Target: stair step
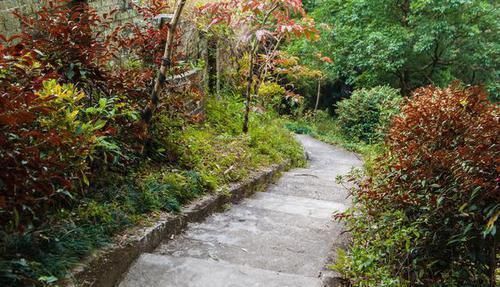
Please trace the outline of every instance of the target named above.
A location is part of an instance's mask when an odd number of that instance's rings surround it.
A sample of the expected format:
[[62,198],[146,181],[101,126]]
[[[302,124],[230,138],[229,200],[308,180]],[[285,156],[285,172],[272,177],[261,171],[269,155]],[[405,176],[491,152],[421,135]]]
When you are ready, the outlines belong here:
[[163,256],[151,254],[143,254],[133,266],[126,277],[119,286],[122,287],[321,287],[321,280],[317,278],[296,275],[265,270],[242,265],[230,264],[226,262],[186,257]]
[[186,232],[173,240],[161,245],[154,253],[170,255],[178,257],[190,257],[228,261],[234,264],[242,264],[258,268],[307,276],[317,277],[325,262],[317,259],[322,257],[329,251],[330,245],[323,242],[328,242],[333,238],[339,237],[343,228],[330,220],[320,219],[301,215],[291,214],[276,211],[246,207],[239,205],[234,207],[226,213],[213,215],[204,222],[191,224]]
[[257,208],[277,211],[292,214],[307,216],[322,219],[331,219],[333,214],[336,212],[344,212],[348,207],[346,204],[337,202],[327,201],[295,196],[285,195],[281,195],[275,192],[273,193],[265,192],[258,194],[254,197],[243,202],[242,206],[252,207]]

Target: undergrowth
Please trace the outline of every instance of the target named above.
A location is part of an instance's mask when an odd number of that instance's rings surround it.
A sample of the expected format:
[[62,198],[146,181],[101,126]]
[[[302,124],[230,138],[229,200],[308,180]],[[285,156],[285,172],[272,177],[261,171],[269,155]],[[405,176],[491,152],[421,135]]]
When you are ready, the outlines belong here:
[[158,212],[180,212],[183,205],[208,192],[221,192],[229,183],[242,180],[259,168],[290,160],[290,164],[295,166],[303,164],[303,152],[301,147],[293,138],[290,132],[283,128],[283,121],[271,112],[252,115],[250,132],[246,135],[241,133],[243,103],[237,97],[229,95],[220,100],[209,99],[206,105],[206,120],[200,123],[188,123],[180,119],[160,118],[153,130],[156,140],[154,144],[156,152],[150,159],[137,168],[125,174],[109,172],[98,179],[82,199],[69,208],[57,210],[51,214],[45,225],[26,232],[9,233],[0,231],[0,286],[53,286],[77,263],[93,250],[111,242],[116,234],[133,225],[144,224],[153,219]]

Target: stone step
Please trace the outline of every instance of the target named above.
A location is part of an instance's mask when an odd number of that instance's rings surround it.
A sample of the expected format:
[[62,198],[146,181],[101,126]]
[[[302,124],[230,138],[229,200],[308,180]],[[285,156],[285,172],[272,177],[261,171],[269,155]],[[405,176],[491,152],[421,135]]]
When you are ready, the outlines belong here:
[[288,195],[326,201],[341,202],[345,202],[349,195],[345,187],[335,184],[333,180],[329,183],[323,183],[316,181],[313,179],[306,181],[304,179],[299,180],[289,177],[285,177],[280,180],[278,185],[273,185],[269,187],[268,192],[283,195]]
[[298,274],[313,277],[318,276],[325,262],[317,259],[323,257],[329,252],[330,244],[324,244],[339,236],[343,227],[330,220],[257,208],[247,207],[240,205],[235,207],[223,214],[219,214],[209,217],[204,223],[191,224],[185,233],[171,241],[167,242],[159,247],[154,253],[183,257],[191,257],[218,260],[275,271]]
[[321,287],[321,280],[317,278],[296,275],[271,271],[207,259],[199,259],[187,257],[183,257],[163,256],[151,254],[143,254],[132,267],[130,271],[119,286],[122,287]]
[[350,204],[346,190],[334,182],[337,176],[346,174],[352,167],[362,165],[355,155],[344,150],[324,144],[307,136],[298,136],[310,157],[310,163],[307,168],[295,169],[284,174],[281,180],[264,192],[258,193],[223,213],[212,215],[201,223],[190,224],[184,233],[174,238],[169,238],[155,250],[154,254],[143,254],[137,262],[129,271],[120,287],[251,287],[255,286],[276,287],[313,287],[328,283],[329,277],[335,280],[336,274],[331,275],[327,269],[336,257],[336,248],[345,246],[348,238],[342,233],[343,225],[332,220],[332,215],[347,209]]
[[277,211],[285,213],[300,215],[322,219],[332,219],[333,213],[345,211],[348,207],[345,203],[341,203],[314,199],[303,197],[284,195],[276,193],[262,192],[264,193],[259,193],[254,197],[244,201],[242,204],[244,206]]

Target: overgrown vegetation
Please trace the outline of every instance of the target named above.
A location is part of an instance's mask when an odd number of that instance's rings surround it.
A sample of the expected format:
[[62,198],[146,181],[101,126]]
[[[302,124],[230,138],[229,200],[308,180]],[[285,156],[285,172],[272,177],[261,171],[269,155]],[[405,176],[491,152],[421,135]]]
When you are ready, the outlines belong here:
[[[257,169],[277,163],[289,161],[291,165],[301,165],[303,152],[271,108],[249,115],[248,124],[250,128],[248,134],[242,134],[245,105],[243,100],[229,92],[217,97],[203,94],[197,82],[188,81],[172,83],[166,81],[162,87],[162,100],[156,109],[151,122],[146,125],[143,112],[150,101],[148,97],[157,65],[162,61],[160,52],[169,27],[157,28],[151,18],[168,10],[167,1],[154,0],[135,7],[142,20],[116,27],[111,26],[113,13],[102,15],[86,4],[69,1],[47,1],[35,15],[17,15],[24,22],[22,33],[10,39],[0,38],[0,163],[3,168],[0,174],[0,286],[39,286],[54,285],[78,262],[93,250],[112,241],[114,236],[129,226],[148,223],[158,212],[179,212],[184,204],[207,192],[223,192],[227,184],[244,179]],[[179,73],[185,70],[178,62],[185,56],[174,48],[183,42],[179,32],[174,38],[169,73]]]
[[[172,125],[177,121],[170,119],[159,119],[153,133],[156,140],[157,157],[168,157],[176,159],[170,162],[150,160],[144,162],[135,169],[130,169],[124,174],[108,172],[106,178],[96,177],[90,191],[86,191],[78,202],[69,199],[64,208],[52,212],[44,217],[44,222],[20,231],[13,232],[6,229],[2,231],[1,249],[2,253],[0,281],[4,286],[35,285],[45,281],[55,282],[59,278],[63,277],[68,269],[95,248],[102,246],[110,242],[113,235],[129,226],[152,219],[153,214],[160,211],[180,212],[182,205],[207,192],[222,192],[227,184],[246,178],[252,171],[265,166],[290,160],[292,165],[300,165],[303,161],[303,153],[301,147],[292,138],[289,132],[282,128],[282,121],[272,114],[256,114],[251,117],[250,123],[251,129],[248,135],[241,135],[243,101],[234,96],[227,96],[225,100],[210,99],[207,104],[206,121],[202,123],[182,123],[182,130]],[[167,130],[176,131],[168,134]]]
[[[94,249],[104,246],[127,227],[146,223],[161,212],[179,212],[185,204],[207,192],[223,192],[226,185],[243,179],[258,168],[289,160],[293,166],[302,164],[302,150],[285,128],[361,153],[365,161],[364,171],[354,171],[349,177],[354,207],[337,218],[346,222],[354,237],[351,247],[340,253],[334,268],[344,275],[349,286],[496,286],[499,248],[499,119],[498,96],[498,9],[493,1],[361,0],[340,1],[252,0],[203,1],[203,5],[188,4],[190,16],[178,27],[173,23],[158,26],[153,17],[172,11],[166,0],[153,0],[130,4],[138,14],[137,21],[116,26],[113,20],[116,10],[102,15],[83,1],[53,0],[44,1],[33,15],[16,14],[23,24],[21,33],[9,39],[0,37],[0,286],[53,286],[76,263]],[[207,59],[190,59],[180,48],[188,28],[196,27],[208,43]],[[200,79],[174,80],[170,76],[208,65],[208,87],[215,95],[205,95]],[[214,45],[219,58],[213,64]],[[176,7],[183,7],[186,1],[178,0]],[[311,10],[314,20],[306,15]]]

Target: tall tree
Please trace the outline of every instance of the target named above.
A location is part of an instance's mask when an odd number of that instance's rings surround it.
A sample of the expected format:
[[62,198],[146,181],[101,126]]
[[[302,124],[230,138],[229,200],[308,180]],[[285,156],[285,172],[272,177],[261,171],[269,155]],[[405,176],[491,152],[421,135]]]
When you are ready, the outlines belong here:
[[492,95],[498,97],[500,43],[498,39],[500,14],[495,1],[479,0],[451,0],[441,1],[419,0],[324,0],[312,14],[317,21],[329,25],[322,25],[322,40],[314,45],[297,42],[291,49],[297,54],[313,58],[314,53],[319,51],[335,60],[334,64],[329,66],[330,77],[336,79],[346,78],[348,82],[360,87],[388,84],[401,89],[406,95],[415,88],[424,85],[433,84],[444,86],[457,79],[467,84],[486,84]]
[[[251,106],[252,94],[256,93],[265,75],[268,64],[273,58],[268,56],[273,54],[284,40],[294,37],[300,37],[304,36],[309,39],[317,37],[312,20],[307,18],[301,0],[231,0],[208,4],[201,8],[201,14],[208,14],[211,19],[209,26],[221,23],[226,24],[238,38],[237,44],[241,47],[242,54],[247,56],[248,62],[243,96],[245,100],[245,108],[243,128],[243,132],[247,134],[249,127],[249,117]],[[268,55],[263,57],[259,57],[260,53]]]

